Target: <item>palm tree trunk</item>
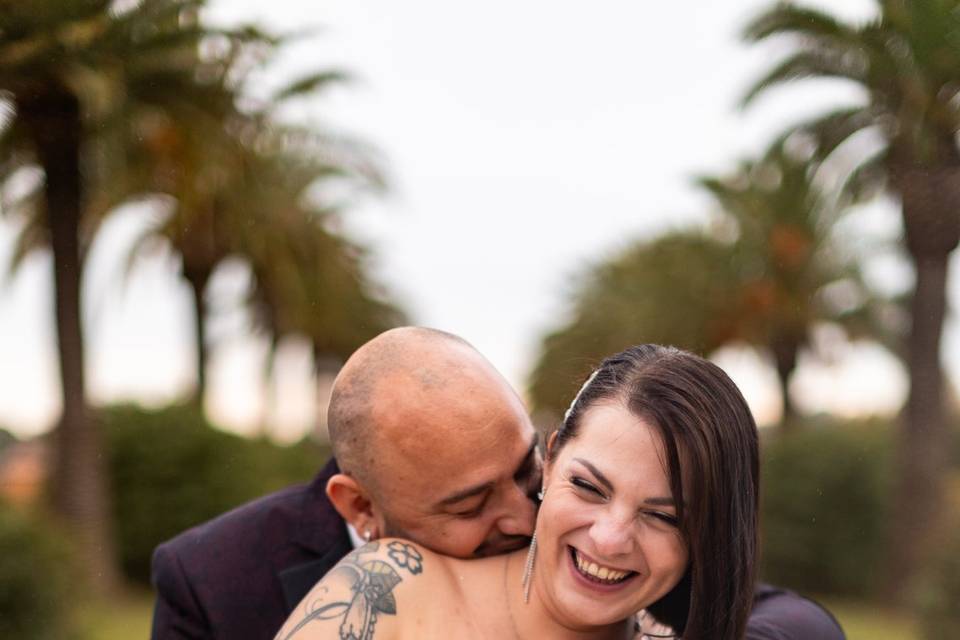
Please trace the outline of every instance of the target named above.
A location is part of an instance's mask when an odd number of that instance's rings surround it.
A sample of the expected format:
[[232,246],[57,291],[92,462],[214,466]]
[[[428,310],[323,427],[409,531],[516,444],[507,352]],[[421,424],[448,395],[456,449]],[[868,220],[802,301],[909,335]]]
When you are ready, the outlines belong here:
[[925,542],[935,528],[944,493],[943,480],[946,465],[945,452],[948,444],[943,396],[943,374],[940,359],[940,339],[946,303],[947,260],[945,256],[941,259],[916,259],[917,282],[911,307],[912,327],[909,338],[908,361],[910,389],[900,428],[898,452],[900,473],[894,516],[892,520],[892,551],[890,569],[890,583],[887,594],[893,603],[902,601],[908,590],[916,568],[922,564]]
[[946,309],[948,259],[960,238],[960,161],[954,157],[952,165],[939,170],[907,169],[891,173],[903,198],[903,214],[907,247],[916,271],[916,283],[911,306],[911,328],[908,340],[907,362],[910,380],[910,389],[901,421],[898,450],[900,471],[892,527],[890,575],[886,593],[891,602],[902,602],[909,590],[917,568],[921,566],[932,535],[937,527],[942,504],[949,438],[945,416],[944,379],[940,353],[942,330]]
[[790,337],[780,337],[773,340],[771,346],[774,357],[777,374],[782,397],[782,408],[781,427],[785,430],[792,430],[797,426],[796,415],[796,409],[789,393],[789,380],[796,367],[800,342]]
[[116,586],[117,578],[109,502],[104,470],[101,433],[86,403],[80,304],[80,263],[79,230],[81,203],[80,146],[82,127],[79,102],[69,91],[63,89],[25,97],[18,101],[18,110],[32,137],[45,175],[45,202],[53,256],[56,322],[63,408],[60,422],[56,430],[56,459],[53,480],[54,507],[70,527],[80,552],[83,565],[92,587],[104,594]]
[[188,283],[191,290],[194,309],[194,328],[196,351],[195,362],[197,381],[191,402],[202,412],[207,380],[206,374],[207,370],[208,355],[206,321],[206,312],[204,300],[204,293],[211,274],[210,269],[195,268],[184,265],[183,274]]
[[263,438],[268,438],[271,432],[271,415],[273,410],[278,404],[278,389],[276,379],[276,357],[279,344],[279,338],[274,332],[270,337],[270,341],[264,362],[263,375],[264,400],[259,419],[258,435]]

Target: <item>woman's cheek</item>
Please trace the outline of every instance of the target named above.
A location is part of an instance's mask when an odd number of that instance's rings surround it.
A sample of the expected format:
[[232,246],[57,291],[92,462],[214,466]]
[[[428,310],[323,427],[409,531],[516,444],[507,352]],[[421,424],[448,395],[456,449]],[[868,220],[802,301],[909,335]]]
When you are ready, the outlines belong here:
[[647,556],[651,562],[657,563],[663,571],[676,574],[679,578],[686,569],[689,557],[686,546],[678,532],[663,532],[653,538]]

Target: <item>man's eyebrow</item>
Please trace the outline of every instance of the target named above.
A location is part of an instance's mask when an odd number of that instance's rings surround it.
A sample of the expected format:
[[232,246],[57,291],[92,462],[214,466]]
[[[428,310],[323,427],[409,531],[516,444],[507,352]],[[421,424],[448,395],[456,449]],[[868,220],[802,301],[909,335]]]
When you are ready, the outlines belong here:
[[[482,494],[494,488],[495,482],[488,482],[461,490],[444,498],[436,504],[440,507],[445,507]],[[539,434],[535,434],[530,446],[515,473],[519,473],[535,454],[536,449],[539,441]]]
[[467,488],[459,491],[444,498],[437,503],[440,507],[448,506],[476,496],[481,495],[486,492],[492,490],[494,483],[487,482],[482,484]]

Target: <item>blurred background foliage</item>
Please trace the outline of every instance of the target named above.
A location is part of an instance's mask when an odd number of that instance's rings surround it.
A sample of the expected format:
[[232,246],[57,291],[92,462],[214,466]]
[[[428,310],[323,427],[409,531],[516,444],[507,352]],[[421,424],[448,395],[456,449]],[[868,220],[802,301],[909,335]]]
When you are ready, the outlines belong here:
[[[125,578],[145,586],[149,585],[151,557],[154,547],[188,528],[262,495],[311,478],[321,461],[329,457],[329,448],[307,441],[282,447],[263,438],[245,438],[213,428],[194,405],[181,405],[150,411],[131,406],[110,407],[103,412],[108,455],[108,478],[113,490],[112,501],[121,567]],[[186,477],[183,469],[191,469]]]
[[[24,443],[0,429],[0,471],[21,475],[0,480],[0,636],[34,638],[143,636],[149,623],[149,560],[154,546],[178,532],[265,493],[310,478],[330,452],[311,440],[288,446],[228,434],[209,423],[202,407],[209,355],[217,346],[208,329],[210,280],[225,264],[241,262],[252,276],[243,301],[273,354],[288,337],[310,343],[316,383],[372,336],[408,320],[403,310],[370,274],[371,253],[339,230],[358,196],[386,190],[385,169],[372,147],[339,133],[280,121],[276,111],[290,99],[323,91],[348,79],[341,69],[317,69],[261,99],[250,99],[247,83],[290,39],[251,27],[215,30],[200,21],[203,0],[48,0],[7,5],[0,13],[0,190],[2,213],[24,222],[10,268],[15,270],[32,251],[53,251],[63,416],[52,435]],[[947,261],[960,239],[960,2],[877,0],[878,18],[858,25],[792,3],[776,3],[744,28],[747,41],[781,38],[787,54],[749,89],[744,104],[790,80],[842,78],[864,88],[864,102],[789,127],[764,152],[694,181],[711,202],[707,223],[623,244],[615,254],[580,271],[567,294],[567,317],[543,337],[527,393],[538,425],[555,425],[583,379],[602,357],[637,342],[671,343],[707,355],[729,346],[752,350],[768,363],[781,385],[782,422],[763,432],[763,577],[832,604],[853,637],[953,637],[959,633],[960,437],[938,355],[946,307]],[[90,245],[105,222],[124,203],[150,201],[165,211],[134,245],[127,262],[159,249],[172,251],[193,294],[197,384],[181,404],[157,409],[86,406],[79,307],[80,279]],[[805,416],[793,403],[789,386],[801,357],[829,359],[815,336],[824,327],[882,346],[902,361],[912,382],[906,408],[896,419],[849,422],[833,416]],[[853,207],[883,192],[900,201],[905,232],[900,248],[915,268],[916,288],[900,298],[874,289],[863,275],[863,256],[880,249],[851,243],[842,223]],[[123,626],[109,627],[103,603],[124,603]],[[857,138],[868,130],[882,143],[866,151]]]
[[883,562],[889,543],[893,470],[892,457],[893,425],[876,422],[843,424],[822,419],[799,432],[782,436],[770,435],[764,443],[762,498],[762,574],[774,584],[789,584],[802,591],[865,599],[876,598],[881,581]]
[[67,640],[78,637],[73,621],[77,601],[76,586],[79,575],[76,570],[75,556],[67,538],[44,514],[15,507],[0,500],[0,577],[0,636],[7,638],[35,638],[39,640]]
[[78,544],[83,572],[94,591],[107,594],[118,587],[116,527],[123,527],[110,514],[109,478],[103,463],[104,427],[87,403],[80,310],[80,281],[88,249],[105,219],[121,204],[146,200],[163,202],[167,210],[134,246],[131,260],[154,244],[171,249],[193,294],[198,383],[191,397],[195,407],[203,404],[210,339],[206,328],[208,283],[227,259],[240,260],[254,275],[250,299],[273,342],[295,333],[313,344],[317,362],[340,359],[369,338],[403,320],[403,314],[368,276],[364,250],[336,233],[336,219],[352,198],[318,200],[318,187],[336,181],[342,195],[382,189],[384,183],[373,150],[345,136],[279,122],[273,115],[282,102],[344,80],[339,70],[312,71],[262,101],[247,98],[245,83],[288,39],[250,27],[216,29],[200,23],[203,0],[149,0],[120,3],[103,0],[52,0],[4,8],[0,15],[0,96],[4,117],[0,124],[0,175],[4,213],[23,222],[10,268],[15,270],[32,251],[52,249],[58,353],[63,411],[52,442],[50,495],[52,507]]

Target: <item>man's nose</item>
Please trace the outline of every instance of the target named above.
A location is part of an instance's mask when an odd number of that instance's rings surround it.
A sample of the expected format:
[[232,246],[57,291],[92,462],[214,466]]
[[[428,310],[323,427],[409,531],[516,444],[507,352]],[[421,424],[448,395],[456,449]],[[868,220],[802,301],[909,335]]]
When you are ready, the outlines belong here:
[[509,491],[504,501],[502,513],[497,523],[498,529],[506,535],[532,536],[535,527],[536,513],[536,506],[532,498],[517,485],[513,485]]
[[627,554],[633,551],[635,540],[635,530],[631,519],[618,517],[614,514],[608,514],[597,519],[591,526],[589,530],[589,535],[597,552],[607,558],[611,558]]

